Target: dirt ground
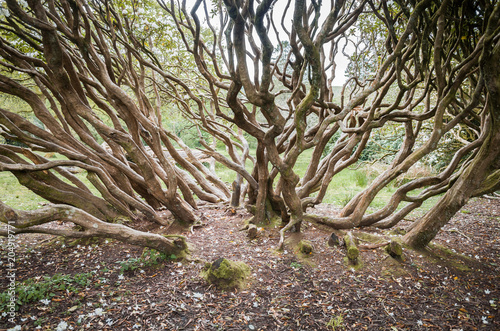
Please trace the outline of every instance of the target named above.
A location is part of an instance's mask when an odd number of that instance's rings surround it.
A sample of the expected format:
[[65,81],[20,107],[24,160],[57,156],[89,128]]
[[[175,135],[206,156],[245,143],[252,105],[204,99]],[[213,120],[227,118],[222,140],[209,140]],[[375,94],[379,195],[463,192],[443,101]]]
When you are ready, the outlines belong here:
[[[427,251],[417,252],[405,249],[402,260],[393,259],[381,248],[362,250],[359,269],[345,263],[345,247],[329,247],[326,243],[331,231],[305,224],[301,234],[288,234],[287,246],[283,252],[276,252],[279,228],[272,226],[259,230],[258,239],[248,240],[245,232],[239,230],[250,215],[242,209],[235,210],[222,206],[202,209],[204,226],[183,232],[191,246],[191,255],[188,261],[156,261],[140,248],[108,240],[78,242],[39,235],[24,235],[17,237],[16,262],[16,282],[31,286],[35,297],[53,282],[44,299],[37,298],[21,306],[16,315],[16,324],[9,323],[7,314],[0,314],[0,330],[18,326],[18,330],[409,330],[500,330],[500,240],[500,200],[472,199],[441,232]],[[221,257],[246,262],[252,269],[251,283],[244,290],[222,291],[206,283],[199,275],[204,265]],[[7,254],[6,239],[2,239],[0,291],[4,292],[8,285],[5,266]],[[310,240],[315,251],[306,257],[298,253],[293,245],[301,239]],[[333,214],[338,211],[329,205],[321,205],[314,213]],[[149,224],[140,224],[141,229],[162,233],[169,230]],[[79,283],[67,277],[57,283],[53,275],[78,275]],[[374,234],[384,234],[378,230],[362,230]],[[405,221],[400,227],[406,228],[411,221]]]

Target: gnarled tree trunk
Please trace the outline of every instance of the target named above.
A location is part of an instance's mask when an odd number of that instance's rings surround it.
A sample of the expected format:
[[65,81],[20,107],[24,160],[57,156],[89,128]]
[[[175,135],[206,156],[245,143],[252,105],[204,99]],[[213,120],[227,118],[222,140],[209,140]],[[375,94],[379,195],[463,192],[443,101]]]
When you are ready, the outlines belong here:
[[[15,210],[7,205],[0,201],[0,221],[8,226],[0,231],[0,235],[6,236],[10,234],[33,233],[42,233],[73,238],[89,238],[93,237],[110,238],[134,245],[151,248],[169,255],[173,254],[179,257],[184,257],[187,253],[187,244],[182,236],[174,236],[166,237],[161,235],[139,231],[130,228],[123,225],[103,222],[82,210],[66,205],[51,205],[32,211],[25,211]],[[83,231],[74,230],[70,228],[66,229],[59,229],[43,226],[54,221],[61,221],[73,223],[82,227]]]
[[498,35],[500,17],[500,3],[497,3],[489,20],[484,39],[485,46],[480,60],[481,72],[484,77],[487,94],[487,100],[484,117],[485,121],[482,128],[487,136],[477,154],[474,158],[439,202],[421,219],[415,225],[404,237],[404,243],[417,248],[423,248],[435,237],[438,232],[467,202],[477,192],[484,193],[484,185],[494,190],[499,184],[493,185],[488,181],[490,174],[494,174],[500,167],[500,43]]

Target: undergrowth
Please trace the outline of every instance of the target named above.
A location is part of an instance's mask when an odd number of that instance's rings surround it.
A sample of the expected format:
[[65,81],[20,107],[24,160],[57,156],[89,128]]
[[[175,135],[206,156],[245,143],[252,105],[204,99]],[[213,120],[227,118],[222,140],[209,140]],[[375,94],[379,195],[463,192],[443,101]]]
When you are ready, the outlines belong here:
[[[93,273],[89,272],[90,273],[82,273],[71,275],[56,274],[52,276],[47,276],[30,278],[18,284],[17,284],[15,292],[16,300],[16,312],[20,306],[35,302],[42,301],[50,302],[50,300],[61,292],[72,293],[80,293],[82,289],[92,285]],[[10,301],[10,294],[6,291],[1,293],[0,294],[0,311],[7,311],[7,305]]]
[[173,254],[167,256],[165,253],[157,251],[153,249],[145,248],[140,258],[130,258],[124,261],[117,261],[116,263],[120,264],[120,273],[123,273],[125,271],[133,271],[139,268],[144,267],[148,267],[155,266],[162,262],[166,260],[173,260],[177,259],[177,255]]

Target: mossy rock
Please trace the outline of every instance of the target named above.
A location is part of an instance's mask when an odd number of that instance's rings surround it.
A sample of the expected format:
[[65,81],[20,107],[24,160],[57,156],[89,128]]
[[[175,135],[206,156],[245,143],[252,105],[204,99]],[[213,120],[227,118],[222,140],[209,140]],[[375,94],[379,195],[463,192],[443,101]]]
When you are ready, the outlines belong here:
[[251,272],[251,268],[243,262],[237,261],[232,261],[224,258],[220,258],[212,263],[206,263],[201,275],[208,283],[216,286],[221,289],[232,289],[237,288],[241,289],[246,287]]
[[332,232],[328,239],[327,243],[329,247],[341,246],[341,240],[339,236],[334,232]]
[[306,256],[311,255],[313,252],[313,246],[311,242],[306,240],[301,240],[298,244],[298,248],[299,252]]

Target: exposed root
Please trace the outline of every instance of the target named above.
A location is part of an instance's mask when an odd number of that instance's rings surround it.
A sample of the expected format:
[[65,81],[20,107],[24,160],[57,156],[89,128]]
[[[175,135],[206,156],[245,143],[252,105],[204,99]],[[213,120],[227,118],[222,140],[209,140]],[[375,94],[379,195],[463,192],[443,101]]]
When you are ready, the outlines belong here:
[[288,224],[280,230],[280,240],[277,249],[281,251],[284,249],[284,236],[285,232],[291,229],[292,227],[301,222],[301,220],[296,218],[292,218]]

